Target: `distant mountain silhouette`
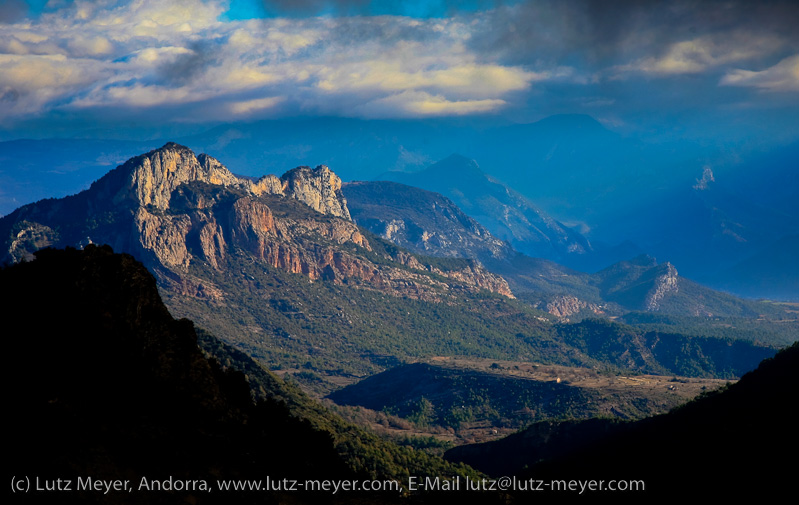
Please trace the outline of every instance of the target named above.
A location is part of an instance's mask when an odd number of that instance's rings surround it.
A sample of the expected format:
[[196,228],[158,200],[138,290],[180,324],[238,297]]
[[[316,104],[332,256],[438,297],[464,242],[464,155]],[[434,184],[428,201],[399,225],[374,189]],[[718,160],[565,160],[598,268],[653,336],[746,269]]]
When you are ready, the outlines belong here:
[[533,202],[482,172],[475,161],[460,155],[452,155],[421,171],[413,173],[395,172],[384,173],[381,177],[439,193],[451,199],[459,208],[485,226],[494,236],[507,241],[517,250],[530,256],[558,260],[591,252],[592,248],[588,241],[579,233],[563,225],[537,207]]

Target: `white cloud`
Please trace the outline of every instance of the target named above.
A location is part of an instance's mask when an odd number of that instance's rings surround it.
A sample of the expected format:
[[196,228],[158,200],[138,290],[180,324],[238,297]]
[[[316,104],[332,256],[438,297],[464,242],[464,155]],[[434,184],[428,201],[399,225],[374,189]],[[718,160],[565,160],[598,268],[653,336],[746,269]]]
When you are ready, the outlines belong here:
[[[31,21],[0,25],[0,53],[20,59],[5,61],[6,76],[0,76],[0,93],[12,101],[0,104],[4,115],[18,116],[58,109],[84,110],[89,114],[94,107],[151,108],[156,115],[161,108],[205,104],[209,120],[222,120],[213,114],[255,115],[296,109],[308,113],[420,116],[476,114],[500,110],[538,84],[554,81],[586,86],[598,84],[607,76],[625,78],[635,73],[656,77],[726,71],[725,67],[744,65],[779,49],[783,42],[768,34],[730,30],[696,36],[661,46],[649,41],[634,55],[626,53],[629,63],[596,70],[591,81],[577,59],[547,57],[540,46],[529,49],[540,56],[515,65],[488,57],[492,52],[474,43],[477,32],[487,28],[480,15],[438,19],[414,19],[396,16],[219,21],[227,3],[223,0],[96,0],[76,0]],[[766,70],[758,76],[746,70],[728,70],[721,84],[754,86],[764,89],[792,89],[791,68],[788,62],[784,67]],[[30,75],[30,85],[15,77],[23,74]],[[646,40],[645,36],[624,38],[626,48],[630,40]],[[542,32],[537,40],[543,44],[549,35]]]
[[450,100],[440,95],[432,95],[426,92],[408,91],[370,101],[359,107],[359,112],[368,117],[413,117],[420,116],[425,117],[462,115],[493,112],[507,105],[505,101],[500,99]]
[[698,74],[718,66],[759,58],[769,54],[778,49],[782,43],[778,38],[768,35],[739,32],[732,32],[680,41],[669,45],[661,55],[641,58],[629,64],[617,66],[616,70],[622,72],[638,72],[661,75]]
[[720,80],[721,85],[754,87],[767,91],[799,91],[799,55],[795,55],[784,59],[775,65],[762,71],[753,71],[740,69],[736,69],[729,72]]
[[0,54],[0,98],[0,116],[25,115],[39,112],[44,107],[51,102],[81,91],[81,90],[104,77],[104,70],[95,60],[85,59],[68,59],[62,55],[43,56],[39,55],[18,55]]
[[437,61],[429,62],[423,61],[369,60],[334,66],[329,65],[315,69],[314,74],[318,76],[317,87],[327,92],[339,92],[343,90],[365,90],[384,91],[392,93],[413,90],[434,90],[440,93],[448,93],[469,97],[496,97],[511,91],[526,89],[539,75],[522,69],[489,64],[463,63],[455,61],[452,65],[441,68],[417,68],[429,64],[442,65]]
[[230,112],[237,116],[248,115],[259,112],[265,109],[270,109],[284,101],[284,97],[267,97],[262,98],[236,102],[230,104],[229,107]]
[[294,104],[305,111],[346,112],[355,109],[403,115],[455,115],[486,112],[504,106],[510,93],[528,89],[533,83],[570,76],[568,67],[533,69],[484,61],[464,44],[471,36],[472,25],[454,20],[424,20],[390,16],[343,18],[275,19],[219,22],[225,3],[220,0],[131,0],[78,0],[46,13],[36,20],[0,26],[0,53],[4,53],[0,93],[13,98],[14,106],[0,105],[4,114],[12,116],[66,109],[90,111],[94,107],[154,109],[207,102],[209,114],[255,115],[273,110],[278,103]]
[[86,37],[78,35],[68,41],[67,45],[70,50],[70,54],[75,56],[96,57],[100,57],[109,55],[113,52],[114,48],[111,42],[106,37],[100,36]]
[[162,64],[167,64],[174,61],[180,55],[190,54],[192,51],[184,47],[167,46],[161,47],[149,47],[135,52],[130,55],[129,62],[135,65],[140,65],[143,67]]

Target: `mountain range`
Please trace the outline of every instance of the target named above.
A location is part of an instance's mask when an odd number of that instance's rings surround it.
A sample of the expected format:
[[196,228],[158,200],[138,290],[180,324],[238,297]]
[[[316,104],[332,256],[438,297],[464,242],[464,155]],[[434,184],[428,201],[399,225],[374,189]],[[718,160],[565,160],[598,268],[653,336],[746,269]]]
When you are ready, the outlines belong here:
[[[642,255],[587,274],[518,251],[441,194],[393,182],[344,183],[327,165],[296,167],[279,176],[238,176],[213,157],[173,143],[129,159],[75,195],[26,204],[0,219],[2,307],[34,329],[32,338],[14,339],[14,356],[36,356],[42,373],[30,373],[28,360],[18,360],[7,378],[33,377],[11,396],[17,415],[13,429],[41,442],[32,452],[16,444],[12,453],[30,473],[44,459],[54,474],[98,473],[114,478],[145,473],[145,455],[172,443],[176,452],[153,472],[238,477],[260,474],[392,478],[420,475],[479,475],[467,466],[451,466],[422,450],[418,455],[347,424],[296,388],[334,399],[348,409],[366,408],[372,418],[437,433],[481,430],[496,438],[510,426],[551,426],[562,415],[575,421],[599,414],[636,419],[668,410],[685,399],[671,394],[696,377],[735,380],[795,339],[796,322],[790,305],[748,301],[714,291],[681,277],[673,264]],[[544,365],[594,386],[524,374]],[[493,363],[479,372],[460,365],[442,367],[439,362],[457,358],[466,363]],[[602,389],[604,375],[631,381],[627,389]],[[269,447],[294,454],[284,465],[267,457]],[[616,434],[614,421],[585,421],[606,434]],[[215,467],[213,461],[231,459],[251,466]],[[570,240],[552,220],[546,232]],[[573,433],[568,423],[552,432]],[[639,381],[653,391],[634,392]],[[649,373],[661,379],[635,379]],[[198,502],[217,500],[191,495]]]
[[[442,228],[463,237],[480,237],[465,259],[431,249],[415,255],[353,223],[343,189],[373,186],[344,185],[328,167],[297,167],[280,177],[268,175],[257,178],[236,176],[216,159],[171,142],[158,149],[130,159],[76,195],[25,205],[0,220],[5,262],[24,260],[43,247],[82,247],[90,243],[106,244],[139,258],[156,276],[165,301],[173,313],[187,317],[277,369],[310,370],[328,377],[372,374],[399,360],[423,356],[459,354],[596,366],[596,358],[565,343],[551,325],[552,316],[567,317],[581,311],[596,315],[674,308],[678,314],[692,314],[699,307],[712,307],[714,315],[758,315],[779,309],[729,298],[680,279],[672,266],[644,262],[623,264],[592,277],[518,254],[439,196],[408,187],[405,191],[438,206],[426,213],[442,225],[423,232],[441,235]],[[400,212],[416,199],[396,203],[392,212]],[[381,220],[377,207],[387,208],[383,200],[369,214]]]
[[563,225],[542,211],[523,196],[484,174],[474,161],[458,155],[452,155],[419,172],[410,174],[403,172],[388,172],[381,177],[436,192],[448,197],[463,211],[489,229],[493,235],[508,242],[517,250],[530,256],[552,259],[565,259],[569,256],[584,255],[592,251],[592,247],[585,237]]
[[[417,253],[446,257],[465,257],[478,260],[491,271],[503,276],[516,296],[558,317],[570,317],[580,313],[596,315],[617,315],[627,311],[662,312],[677,315],[710,317],[729,316],[756,317],[761,314],[776,314],[782,311],[773,305],[738,299],[727,294],[714,291],[682,277],[671,263],[660,264],[651,256],[641,255],[616,263],[593,274],[582,273],[553,262],[525,254],[516,248],[517,240],[500,240],[486,227],[460,209],[454,202],[441,194],[397,183],[376,181],[344,184],[342,188],[355,223],[382,237]],[[549,219],[539,219],[537,228],[528,220],[512,222],[511,204],[503,204],[493,196],[486,196],[486,208],[498,217],[487,222],[502,223],[499,231],[511,229],[532,230],[545,241],[545,248],[561,247],[565,254],[590,255],[590,244],[575,233],[567,234],[562,226]],[[450,192],[470,205],[465,193],[455,187],[468,177],[432,177],[433,183],[420,176],[416,179],[420,185],[433,186],[450,184]],[[496,193],[510,201],[511,192],[498,183],[490,182],[474,165],[470,165],[486,184],[497,188]],[[451,162],[460,163],[462,159],[450,157]],[[478,184],[466,184],[471,187],[483,187]]]
[[[502,240],[514,237],[506,226],[526,219],[546,235],[515,228],[518,249],[589,273],[643,253],[673,264],[681,272],[708,285],[750,297],[797,299],[794,283],[772,288],[759,277],[760,259],[772,249],[790,255],[785,239],[799,233],[795,223],[796,145],[777,146],[765,151],[746,145],[720,146],[702,145],[685,141],[644,141],[618,135],[588,116],[562,115],[527,124],[471,123],[465,120],[404,121],[321,118],[272,121],[219,127],[178,141],[224,160],[235,173],[258,177],[265,172],[282,173],[286,168],[321,163],[333,167],[344,181],[377,179],[389,172],[402,183],[435,165],[442,181],[458,182],[462,172],[472,178],[474,159],[490,181],[511,189],[519,208],[509,204],[509,223],[491,223],[490,205],[470,196],[462,201],[440,188],[427,188],[443,193]],[[0,213],[6,214],[21,205],[46,197],[64,196],[86,188],[111,167],[137,154],[164,145],[164,141],[137,142],[108,140],[48,139],[0,142]],[[790,261],[771,265],[770,279],[792,266]],[[578,245],[585,249],[585,239],[591,247],[589,254],[570,254],[568,247]],[[556,229],[536,224],[536,211]],[[460,163],[453,163],[452,153],[462,154]],[[532,249],[522,247],[525,233]]]

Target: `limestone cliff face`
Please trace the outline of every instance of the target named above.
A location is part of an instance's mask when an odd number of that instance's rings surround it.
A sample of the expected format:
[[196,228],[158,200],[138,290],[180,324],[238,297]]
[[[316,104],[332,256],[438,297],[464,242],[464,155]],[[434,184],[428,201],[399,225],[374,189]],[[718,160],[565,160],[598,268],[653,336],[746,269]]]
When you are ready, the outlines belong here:
[[[228,208],[224,203],[214,207],[194,210],[187,209],[187,217],[178,222],[204,222],[198,237],[201,247],[193,252],[195,261],[205,261],[216,268],[223,268],[225,256],[234,250],[245,251],[255,260],[278,269],[306,276],[312,281],[323,280],[339,284],[356,282],[359,288],[377,290],[418,299],[437,300],[448,292],[487,290],[509,296],[513,296],[504,279],[489,273],[477,265],[454,271],[441,270],[422,263],[413,255],[403,251],[385,257],[379,262],[363,256],[373,248],[355,224],[342,218],[316,219],[277,216],[270,207],[270,203],[277,203],[274,196],[269,198],[247,195],[238,197]],[[192,243],[196,232],[190,229],[186,233],[185,242]],[[430,272],[452,281],[447,283],[429,274]],[[172,261],[172,254],[165,257]]]
[[251,182],[248,186],[251,193],[258,196],[265,194],[284,194],[282,181],[277,176],[269,174],[262,177],[256,182]]
[[209,279],[198,277],[191,267],[199,262],[221,272],[231,267],[230,258],[246,256],[247,260],[308,277],[310,281],[325,280],[340,284],[353,282],[361,288],[380,290],[395,295],[434,300],[449,292],[488,290],[512,296],[505,280],[491,274],[478,265],[454,271],[435,269],[418,261],[413,255],[402,251],[376,253],[357,225],[352,222],[341,189],[341,181],[327,166],[294,168],[281,178],[267,175],[256,181],[231,174],[220,162],[207,155],[196,156],[188,148],[169,143],[161,149],[133,158],[92,185],[91,189],[72,197],[29,205],[0,220],[0,230],[8,226],[10,239],[5,243],[5,256],[16,262],[46,245],[79,247],[88,243],[107,243],[119,251],[132,253],[158,274],[165,285],[181,294],[218,299],[224,296]]
[[562,295],[539,305],[538,308],[547,312],[561,319],[567,319],[568,317],[583,311],[588,311],[596,315],[603,315],[604,311],[599,305],[587,302],[571,295]]
[[254,182],[247,178],[240,178],[230,172],[221,162],[205,154],[196,155],[188,148],[169,142],[162,148],[131,159],[94,184],[91,190],[98,196],[112,200],[115,205],[149,206],[163,210],[169,209],[173,192],[184,183],[197,182],[238,189],[257,196],[268,194],[283,195],[300,201],[320,213],[351,219],[341,190],[341,179],[324,165],[313,169],[302,167],[291,170],[281,178],[268,174]]
[[645,301],[645,308],[649,311],[658,311],[662,300],[670,293],[675,293],[679,290],[678,283],[678,274],[676,269],[672,264],[667,262],[661,266],[661,273],[655,278],[653,287],[647,294]]
[[207,155],[196,157],[192,151],[185,147],[170,142],[162,148],[132,159],[116,169],[119,173],[115,177],[102,179],[96,183],[96,190],[105,190],[113,194],[113,202],[118,205],[129,205],[152,206],[159,209],[167,209],[173,191],[182,184],[195,181],[217,185],[230,186],[242,185],[242,181],[230,172],[218,161]]
[[321,165],[314,169],[307,167],[299,167],[289,171],[281,177],[285,194],[304,203],[315,210],[327,214],[350,219],[350,214],[341,190],[342,183],[340,178],[325,165]]
[[474,263],[460,270],[444,271],[433,269],[433,271],[448,278],[462,282],[475,285],[486,290],[504,295],[510,298],[515,298],[506,280],[501,276],[491,273],[478,263]]
[[175,216],[159,216],[152,214],[143,208],[139,208],[134,216],[133,225],[133,233],[135,246],[139,253],[149,253],[154,254],[160,263],[169,268],[187,268],[192,256],[187,251],[186,237],[191,227],[191,221],[188,216],[183,215]]

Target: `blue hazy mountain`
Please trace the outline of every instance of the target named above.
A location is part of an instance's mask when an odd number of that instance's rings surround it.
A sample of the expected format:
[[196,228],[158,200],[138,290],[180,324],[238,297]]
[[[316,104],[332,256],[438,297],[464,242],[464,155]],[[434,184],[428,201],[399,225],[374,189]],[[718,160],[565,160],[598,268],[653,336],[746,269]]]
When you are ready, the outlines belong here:
[[[659,264],[653,257],[641,255],[618,262],[593,274],[583,273],[544,259],[527,256],[514,249],[509,242],[496,238],[487,228],[468,216],[448,198],[438,193],[390,181],[347,182],[342,188],[352,219],[361,227],[414,253],[449,258],[467,258],[480,261],[489,271],[503,276],[517,298],[560,318],[619,315],[629,311],[639,311],[689,317],[715,318],[720,317],[759,317],[765,314],[777,314],[781,309],[769,304],[745,300],[709,289],[679,275],[675,267],[668,262]],[[518,209],[498,200],[509,196],[506,189],[493,195],[488,189],[479,193],[478,198],[488,199],[485,207],[502,221],[517,224],[511,217],[525,219]],[[430,177],[422,182],[438,180],[444,187],[469,176],[481,175],[475,164],[467,164],[463,175],[451,174],[443,161],[422,173],[430,173]],[[532,246],[547,247],[549,253],[557,252],[552,242],[532,243]],[[557,227],[543,227],[557,240]],[[460,166],[460,157],[451,157],[444,161],[454,162],[454,167]],[[463,199],[463,192],[454,191],[456,197]],[[538,229],[528,223],[523,229]]]
[[424,121],[420,120],[369,120],[321,117],[257,122],[248,124],[220,126],[202,134],[180,139],[181,143],[203,152],[224,157],[234,172],[250,175],[248,171],[263,172],[277,172],[293,166],[324,164],[335,168],[344,180],[368,180],[387,170],[419,170],[468,144],[477,131],[478,125],[471,121],[463,123],[446,119]]
[[379,177],[443,194],[465,212],[483,225],[495,236],[510,243],[515,249],[530,256],[552,259],[564,259],[568,256],[589,254],[593,249],[585,237],[554,219],[536,206],[533,202],[482,172],[476,162],[460,155],[452,155],[419,172],[410,173],[390,171]]
[[799,301],[799,260],[799,234],[784,237],[762,249],[762,250],[714,276],[710,281],[712,285],[747,297],[772,297],[795,301]]
[[[765,248],[799,232],[799,224],[795,217],[799,212],[799,203],[795,197],[799,183],[797,165],[799,146],[795,144],[763,153],[755,153],[746,161],[730,165],[721,164],[716,170],[707,165],[690,180],[682,181],[665,191],[649,193],[651,199],[646,206],[631,207],[627,213],[604,224],[604,240],[630,240],[649,253],[672,262],[688,275],[718,287],[731,288],[736,285],[735,293],[748,295],[785,297],[786,290],[770,293],[764,282],[756,279],[755,269],[744,275],[744,268],[754,269],[755,261],[737,267],[738,278],[750,278],[757,291],[749,290],[742,283],[726,283],[723,273],[747,259],[757,255]],[[799,284],[787,289],[799,297]],[[775,271],[790,266],[773,264]]]

